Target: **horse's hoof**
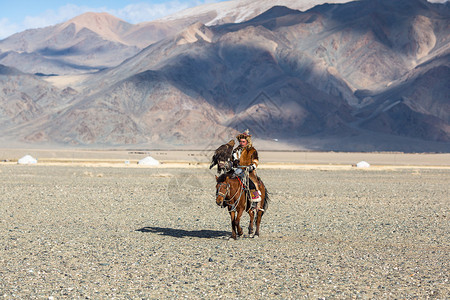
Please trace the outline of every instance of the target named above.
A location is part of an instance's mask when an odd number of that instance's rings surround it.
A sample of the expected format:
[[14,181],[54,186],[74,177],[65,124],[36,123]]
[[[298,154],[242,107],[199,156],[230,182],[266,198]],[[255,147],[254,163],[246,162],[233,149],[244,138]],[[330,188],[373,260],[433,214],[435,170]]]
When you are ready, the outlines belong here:
[[258,237],[259,239],[259,235],[254,235],[253,238],[257,239]]

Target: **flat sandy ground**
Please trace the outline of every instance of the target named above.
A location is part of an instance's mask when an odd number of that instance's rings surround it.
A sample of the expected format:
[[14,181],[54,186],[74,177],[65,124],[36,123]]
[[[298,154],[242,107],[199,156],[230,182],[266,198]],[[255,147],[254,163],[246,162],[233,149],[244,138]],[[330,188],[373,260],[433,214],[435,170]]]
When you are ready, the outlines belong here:
[[[236,241],[230,239],[230,221],[227,211],[215,205],[215,174],[202,165],[189,168],[96,167],[88,164],[33,165],[27,166],[0,162],[0,295],[7,299],[111,298],[268,299],[319,299],[356,299],[450,299],[450,223],[450,169],[417,167],[360,169],[315,167],[300,169],[267,168],[258,171],[270,191],[271,198],[269,208],[263,218],[260,239],[245,236]],[[245,230],[248,225],[248,214],[241,221]]]
[[[198,165],[208,165],[213,154],[211,150],[200,151],[196,150],[175,151],[157,150],[112,150],[48,149],[14,149],[0,148],[0,161],[16,162],[20,158],[28,154],[38,159],[39,164],[78,164],[83,163],[110,166],[122,166],[127,162],[128,166],[136,165],[139,160],[147,156],[151,156],[167,166],[160,167],[178,167]],[[324,152],[290,151],[281,152],[273,151],[259,151],[259,156],[262,168],[303,168],[307,165],[315,166],[349,166],[354,165],[361,161],[365,161],[373,166],[380,167],[388,166],[401,167],[423,167],[434,166],[450,168],[450,153],[422,153],[418,154],[410,153],[384,152],[375,153],[351,152]]]

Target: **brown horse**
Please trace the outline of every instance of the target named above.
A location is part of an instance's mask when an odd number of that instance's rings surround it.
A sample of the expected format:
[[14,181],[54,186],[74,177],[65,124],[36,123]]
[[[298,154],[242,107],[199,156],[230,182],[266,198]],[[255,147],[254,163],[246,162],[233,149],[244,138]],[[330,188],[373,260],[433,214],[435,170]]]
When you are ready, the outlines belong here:
[[253,234],[253,224],[256,214],[256,231],[254,237],[259,237],[260,224],[262,216],[267,208],[269,199],[267,191],[262,181],[259,179],[259,185],[261,192],[261,207],[265,210],[259,210],[252,208],[247,191],[245,189],[243,184],[239,178],[232,175],[232,173],[223,174],[219,177],[216,176],[216,203],[222,207],[227,207],[231,217],[232,233],[231,237],[236,240],[237,236],[243,236],[243,231],[239,223],[244,210],[247,210],[250,217],[250,221],[248,229],[249,236]]

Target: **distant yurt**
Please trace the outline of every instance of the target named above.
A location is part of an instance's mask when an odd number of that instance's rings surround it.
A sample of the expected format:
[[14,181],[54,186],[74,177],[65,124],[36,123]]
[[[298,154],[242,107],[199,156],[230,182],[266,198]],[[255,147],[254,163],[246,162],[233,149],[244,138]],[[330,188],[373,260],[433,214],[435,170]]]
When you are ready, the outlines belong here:
[[150,156],[148,156],[138,161],[138,164],[141,165],[153,165],[151,166],[159,165],[160,163],[159,161]]
[[359,168],[369,168],[370,166],[370,164],[369,163],[365,161],[362,161],[356,164],[358,165],[355,165]]
[[18,160],[18,164],[36,164],[37,162],[37,160],[33,157],[30,155],[26,155],[24,156]]

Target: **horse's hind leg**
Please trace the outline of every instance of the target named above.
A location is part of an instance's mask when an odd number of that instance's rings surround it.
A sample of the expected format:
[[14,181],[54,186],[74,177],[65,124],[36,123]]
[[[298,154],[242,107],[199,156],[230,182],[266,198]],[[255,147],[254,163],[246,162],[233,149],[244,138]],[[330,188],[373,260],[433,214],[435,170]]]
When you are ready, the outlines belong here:
[[250,219],[249,225],[248,228],[248,234],[251,236],[253,233],[254,227],[253,229],[254,219],[255,215],[254,210],[250,209],[248,213],[249,213]]
[[[254,238],[255,237],[259,237],[260,233],[260,226],[262,217],[264,213],[264,210],[256,210],[256,230]],[[262,200],[260,203],[262,209],[265,205],[267,200],[266,195],[265,188],[266,187],[262,186],[263,190]]]
[[259,211],[257,212],[256,221],[256,226],[255,237],[259,237],[260,231],[260,225],[263,213],[264,213],[263,211]]

